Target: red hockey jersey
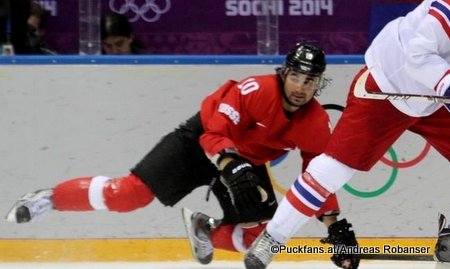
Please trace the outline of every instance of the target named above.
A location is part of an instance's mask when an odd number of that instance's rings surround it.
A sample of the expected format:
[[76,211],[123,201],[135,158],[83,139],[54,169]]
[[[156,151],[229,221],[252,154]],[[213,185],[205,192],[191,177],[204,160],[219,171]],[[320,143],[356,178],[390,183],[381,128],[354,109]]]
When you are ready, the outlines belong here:
[[236,148],[241,156],[247,159],[257,166],[276,159],[290,150],[299,149],[303,160],[303,170],[312,158],[323,152],[330,136],[330,129],[329,118],[326,112],[315,98],[293,113],[288,118],[282,106],[282,84],[276,74],[249,77],[239,82],[230,80],[206,98],[201,104],[201,120],[205,132],[200,138],[200,143],[210,158],[225,148]]

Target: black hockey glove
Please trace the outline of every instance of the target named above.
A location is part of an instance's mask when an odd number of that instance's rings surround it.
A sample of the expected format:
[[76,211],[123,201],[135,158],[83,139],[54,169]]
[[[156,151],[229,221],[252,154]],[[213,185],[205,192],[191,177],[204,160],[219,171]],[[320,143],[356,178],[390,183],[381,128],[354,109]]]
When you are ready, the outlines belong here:
[[251,164],[244,160],[238,159],[234,159],[227,164],[223,169],[221,173],[221,181],[226,186],[231,197],[232,202],[237,212],[243,214],[250,211],[257,210],[260,208],[262,200],[261,194],[258,188],[259,179],[254,172]]
[[437,242],[435,246],[435,251],[434,256],[433,256],[436,261],[443,262],[450,262],[450,227],[446,227],[446,219],[444,215],[440,214],[439,215],[439,225],[438,238]]
[[355,235],[353,231],[352,226],[346,219],[342,219],[328,227],[328,237],[321,239],[320,242],[326,244],[334,244],[334,252],[331,258],[332,261],[339,267],[347,269],[354,269],[358,268],[360,260],[358,253],[358,244],[356,240]]

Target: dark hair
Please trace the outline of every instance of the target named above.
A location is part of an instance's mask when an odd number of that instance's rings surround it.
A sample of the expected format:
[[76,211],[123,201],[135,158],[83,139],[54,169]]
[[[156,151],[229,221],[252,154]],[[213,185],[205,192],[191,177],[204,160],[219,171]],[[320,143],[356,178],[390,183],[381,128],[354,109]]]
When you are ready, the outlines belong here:
[[110,36],[122,36],[131,37],[133,32],[130,24],[127,17],[123,15],[114,12],[110,12],[102,17],[101,24],[101,38],[102,40]]
[[46,28],[42,26],[44,26],[46,22],[47,11],[39,4],[33,1],[31,2],[30,11],[30,16],[35,16],[39,18],[40,20],[40,25],[42,28]]

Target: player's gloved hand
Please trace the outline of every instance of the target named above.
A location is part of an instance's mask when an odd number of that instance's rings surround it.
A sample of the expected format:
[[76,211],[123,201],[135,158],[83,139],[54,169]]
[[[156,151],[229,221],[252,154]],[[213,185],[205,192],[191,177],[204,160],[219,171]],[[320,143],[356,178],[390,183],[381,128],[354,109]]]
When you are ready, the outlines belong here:
[[241,159],[233,159],[225,166],[221,172],[221,182],[227,187],[231,197],[233,205],[238,213],[242,213],[248,211],[257,210],[261,206],[262,198],[258,185],[259,179],[255,173],[254,173],[252,165],[246,161]]
[[355,252],[355,249],[350,247],[356,247],[358,246],[352,226],[346,219],[342,219],[328,227],[328,237],[321,239],[320,242],[326,244],[332,244],[335,246],[334,253],[330,259],[339,267],[347,269],[354,269],[358,268],[360,261],[358,254],[351,254]]

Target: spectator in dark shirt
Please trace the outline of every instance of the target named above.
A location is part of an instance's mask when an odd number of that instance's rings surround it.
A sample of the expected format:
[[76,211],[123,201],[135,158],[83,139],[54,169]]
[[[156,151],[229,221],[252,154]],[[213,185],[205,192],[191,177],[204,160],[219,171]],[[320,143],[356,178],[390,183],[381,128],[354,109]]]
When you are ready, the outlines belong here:
[[46,10],[42,8],[39,4],[35,2],[31,2],[30,10],[30,14],[27,21],[27,41],[26,46],[28,49],[30,54],[56,54],[55,52],[47,48],[46,44],[43,40],[45,33],[45,25],[47,14]]
[[102,54],[118,55],[135,54],[144,54],[145,52],[144,47],[136,40],[134,35],[133,30],[126,16],[112,12],[111,12],[102,17],[101,24]]
[[44,9],[38,4],[30,0],[0,0],[0,44],[4,45],[6,44],[11,47],[9,54],[55,54],[55,53],[47,49],[42,41],[42,37],[44,32],[43,24],[46,14]]
[[27,54],[27,49],[25,45],[27,37],[27,20],[29,16],[30,12],[30,0],[0,0],[0,42],[2,45],[7,44],[11,44],[16,54]]

